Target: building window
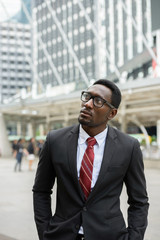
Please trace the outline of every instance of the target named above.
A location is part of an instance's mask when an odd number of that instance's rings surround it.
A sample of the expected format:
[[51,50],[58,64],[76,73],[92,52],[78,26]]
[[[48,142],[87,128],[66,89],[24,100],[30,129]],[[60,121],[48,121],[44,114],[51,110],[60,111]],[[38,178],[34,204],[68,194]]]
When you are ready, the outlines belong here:
[[83,66],[85,63],[85,58],[81,58],[80,62]]
[[87,57],[87,62],[90,63],[92,62],[92,57],[90,56]]
[[81,10],[79,14],[81,18],[82,17],[84,16],[84,12],[82,11]]
[[58,66],[58,71],[61,72],[62,71],[62,67],[60,66]]
[[71,62],[69,62],[69,68],[72,68],[73,67],[73,63]]
[[73,17],[74,20],[77,20],[78,18],[78,14],[74,14]]
[[85,43],[83,42],[80,43],[80,48],[83,49],[85,48]]
[[78,30],[76,28],[74,31],[74,35],[78,35]]
[[82,34],[85,30],[84,26],[81,26],[79,31],[80,31]]
[[78,45],[74,45],[74,50],[77,51],[78,51]]
[[57,8],[56,11],[58,13],[62,12],[61,11],[61,8]]

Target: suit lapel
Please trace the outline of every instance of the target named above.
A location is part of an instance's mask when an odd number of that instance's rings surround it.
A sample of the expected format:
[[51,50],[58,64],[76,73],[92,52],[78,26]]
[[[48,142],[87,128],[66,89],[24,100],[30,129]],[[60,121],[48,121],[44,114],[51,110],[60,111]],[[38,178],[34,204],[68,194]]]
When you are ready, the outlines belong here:
[[116,143],[115,140],[117,135],[116,134],[113,128],[109,127],[106,141],[104,151],[102,162],[102,163],[99,175],[97,181],[88,198],[88,201],[93,196],[95,195],[97,190],[98,190],[100,185],[104,178],[105,173],[106,175],[107,169],[108,167],[113,155],[115,148]]
[[67,146],[68,156],[68,160],[71,171],[71,173],[73,177],[74,183],[75,183],[78,190],[79,190],[81,197],[82,195],[83,200],[84,198],[80,185],[78,181],[77,168],[77,148],[78,144],[79,130],[79,125],[76,125],[71,131],[68,137]]

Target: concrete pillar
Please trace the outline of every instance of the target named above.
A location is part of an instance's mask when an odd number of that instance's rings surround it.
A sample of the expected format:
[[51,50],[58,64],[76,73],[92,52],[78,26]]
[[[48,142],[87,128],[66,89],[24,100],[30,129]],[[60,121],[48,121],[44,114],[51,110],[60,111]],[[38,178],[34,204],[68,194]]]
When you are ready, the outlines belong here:
[[68,127],[68,121],[64,121],[63,124],[64,129],[66,127]]
[[160,120],[158,120],[157,123],[157,143],[159,150],[160,148]]
[[67,127],[68,125],[69,119],[69,115],[68,111],[64,111],[64,118],[63,127]]
[[23,135],[20,133],[22,133],[21,122],[17,122],[17,135],[19,136]]
[[34,135],[33,131],[33,127],[32,123],[28,123],[27,126],[27,134],[29,137],[33,137]]
[[21,134],[22,138],[25,138],[27,130],[26,132],[26,130],[27,124],[23,122],[21,124]]
[[46,130],[47,134],[51,129],[50,128],[50,116],[51,115],[47,114],[46,119]]
[[0,113],[0,148],[1,156],[4,157],[11,157],[11,152],[12,154],[11,147],[10,142],[9,142],[7,133],[6,128],[6,127],[3,115],[4,114]]
[[127,129],[126,117],[124,115],[121,119],[121,131],[125,133],[126,133]]
[[121,112],[120,116],[119,121],[121,125],[121,131],[125,133],[126,133],[127,129],[127,125],[126,112],[126,105],[125,100],[124,98],[123,103],[121,107],[121,111],[120,114]]
[[159,29],[156,33],[156,39],[157,39],[156,43],[156,47],[157,51],[156,50],[157,54],[157,60],[159,64],[157,67],[157,77],[160,77],[160,31]]
[[44,125],[42,124],[39,125],[39,130],[40,136],[43,136],[44,134]]

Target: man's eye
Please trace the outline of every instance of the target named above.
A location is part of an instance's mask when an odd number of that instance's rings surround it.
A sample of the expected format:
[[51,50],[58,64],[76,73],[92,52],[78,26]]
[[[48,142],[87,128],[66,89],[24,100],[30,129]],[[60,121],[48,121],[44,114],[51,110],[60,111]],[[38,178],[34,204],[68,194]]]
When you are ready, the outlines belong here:
[[101,98],[96,97],[95,100],[96,103],[98,104],[102,104],[103,102]]
[[90,95],[86,94],[84,96],[86,100],[89,100],[90,99]]

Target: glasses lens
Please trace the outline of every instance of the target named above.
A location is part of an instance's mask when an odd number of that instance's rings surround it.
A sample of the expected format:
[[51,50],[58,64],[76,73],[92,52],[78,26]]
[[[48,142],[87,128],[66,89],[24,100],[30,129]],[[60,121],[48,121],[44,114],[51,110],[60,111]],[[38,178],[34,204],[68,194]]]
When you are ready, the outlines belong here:
[[86,92],[82,92],[81,99],[82,101],[86,102],[90,100],[91,96],[90,94]]
[[104,103],[103,101],[104,100],[99,97],[94,97],[94,105],[97,107],[102,107]]

